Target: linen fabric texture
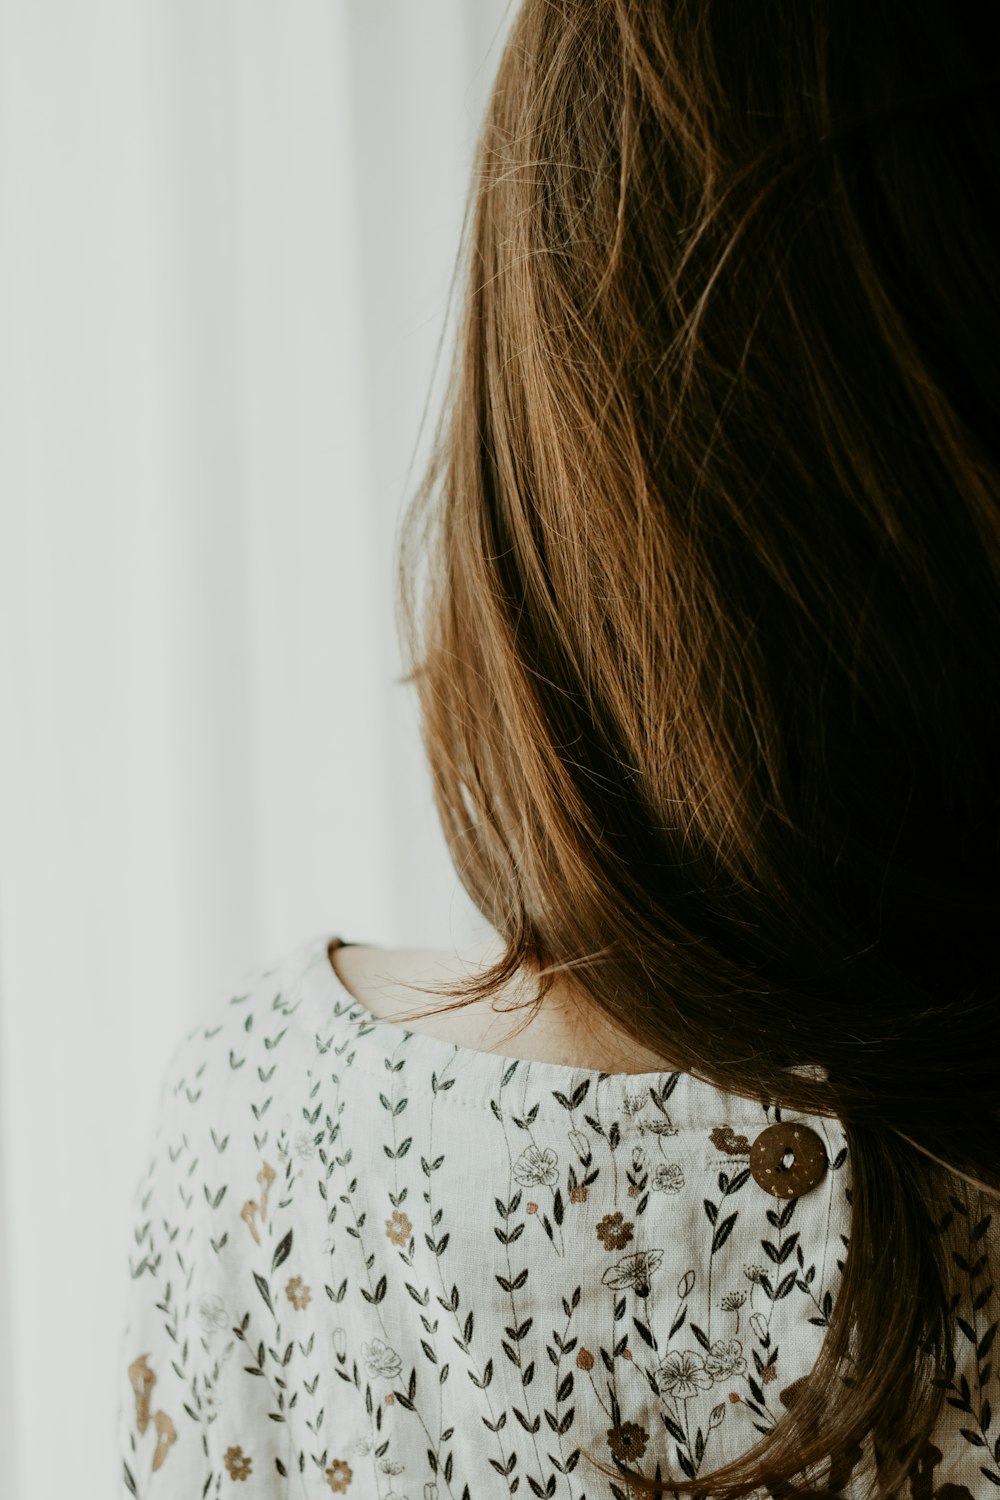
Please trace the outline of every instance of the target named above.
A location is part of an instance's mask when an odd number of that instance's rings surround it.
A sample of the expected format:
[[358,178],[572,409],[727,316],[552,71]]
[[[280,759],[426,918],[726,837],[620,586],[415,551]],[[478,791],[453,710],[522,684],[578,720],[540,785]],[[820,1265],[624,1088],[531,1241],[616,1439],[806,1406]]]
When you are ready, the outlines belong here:
[[[625,1500],[625,1470],[699,1477],[751,1448],[780,1418],[814,1367],[836,1299],[851,1227],[850,1159],[838,1121],[777,1111],[679,1073],[613,1074],[476,1052],[374,1017],[339,982],[322,934],[245,978],[212,1016],[182,1039],[167,1067],[148,1165],[137,1186],[121,1347],[118,1423],[124,1496],[330,1497],[370,1500],[490,1500],[522,1496]],[[959,1187],[949,1221],[964,1334],[940,1428],[915,1462],[912,1495],[958,1500],[998,1493],[988,1396],[994,1319],[982,1218]],[[748,1166],[753,1141],[778,1119],[800,1121],[823,1141],[827,1168],[803,1196],[782,1201],[760,1188]],[[830,1460],[845,1498],[855,1495],[862,1450]],[[623,1470],[618,1482],[592,1468],[588,1453]]]

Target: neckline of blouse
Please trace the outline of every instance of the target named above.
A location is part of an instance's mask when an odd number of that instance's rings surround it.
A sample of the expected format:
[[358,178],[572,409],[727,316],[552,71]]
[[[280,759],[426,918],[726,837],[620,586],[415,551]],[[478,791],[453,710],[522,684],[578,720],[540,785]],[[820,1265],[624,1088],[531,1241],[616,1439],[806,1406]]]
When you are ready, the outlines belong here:
[[465,1047],[373,1014],[348,989],[329,960],[329,945],[346,940],[326,932],[304,945],[304,1001],[319,1046],[325,1053],[328,1039],[347,1025],[353,1028],[354,1064],[384,1082],[405,1062],[411,1093],[416,1083],[449,1102],[521,1118],[542,1119],[573,1123],[567,1116],[593,1115],[597,1110],[609,1120],[619,1114],[619,1128],[634,1125],[638,1133],[674,1134],[679,1127],[749,1126],[758,1130],[774,1118],[807,1118],[792,1110],[779,1115],[761,1101],[722,1090],[686,1072],[614,1073]]

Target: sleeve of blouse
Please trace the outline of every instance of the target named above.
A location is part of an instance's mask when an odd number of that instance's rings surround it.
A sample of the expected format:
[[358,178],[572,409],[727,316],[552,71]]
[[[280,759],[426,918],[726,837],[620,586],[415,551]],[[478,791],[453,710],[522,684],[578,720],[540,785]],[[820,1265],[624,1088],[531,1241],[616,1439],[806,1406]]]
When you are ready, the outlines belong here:
[[123,1325],[120,1335],[117,1420],[121,1470],[120,1493],[141,1500],[157,1496],[202,1496],[213,1471],[206,1439],[206,1417],[197,1367],[198,1345],[196,1327],[198,1287],[192,1272],[199,1259],[199,1244],[206,1230],[196,1169],[200,1152],[200,1045],[205,1032],[199,1027],[177,1046],[165,1071],[147,1164],[134,1192]]

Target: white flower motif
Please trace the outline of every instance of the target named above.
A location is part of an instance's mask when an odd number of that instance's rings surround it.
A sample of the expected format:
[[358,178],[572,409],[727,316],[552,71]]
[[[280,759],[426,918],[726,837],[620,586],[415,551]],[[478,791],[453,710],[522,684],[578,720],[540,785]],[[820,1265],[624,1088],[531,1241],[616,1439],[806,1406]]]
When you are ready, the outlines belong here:
[[651,1184],[654,1190],[675,1194],[681,1191],[685,1182],[684,1171],[678,1163],[659,1163],[653,1171]]
[[343,1326],[339,1325],[333,1329],[332,1337],[335,1353],[338,1359],[342,1360],[345,1356],[346,1350],[346,1333]]
[[636,1094],[626,1094],[623,1103],[623,1108],[626,1115],[633,1116],[637,1114],[645,1107],[649,1097],[646,1093],[641,1092]]
[[294,1142],[295,1153],[300,1159],[307,1160],[312,1159],[315,1154],[316,1149],[313,1137],[309,1131],[303,1129],[296,1136]]
[[582,1161],[586,1160],[590,1153],[591,1148],[589,1138],[585,1133],[578,1130],[571,1130],[568,1134],[568,1139],[579,1157]]
[[721,1380],[746,1372],[747,1363],[742,1351],[742,1344],[737,1338],[730,1341],[719,1341],[712,1344],[710,1351],[705,1357],[704,1362],[705,1368],[715,1380]]
[[361,1350],[370,1378],[381,1377],[390,1380],[395,1379],[399,1374],[401,1367],[401,1359],[395,1350],[377,1337],[369,1342],[362,1342]]
[[649,1295],[651,1273],[662,1263],[664,1251],[657,1249],[647,1251],[642,1251],[626,1256],[605,1271],[602,1277],[602,1283],[613,1289],[632,1288],[638,1296],[645,1297]]
[[515,1163],[513,1173],[516,1180],[523,1186],[543,1185],[552,1186],[556,1183],[558,1175],[557,1166],[557,1153],[551,1148],[547,1148],[543,1151],[537,1145],[531,1145],[525,1149]]
[[678,1134],[678,1127],[673,1125],[669,1115],[665,1114],[662,1117],[639,1121],[638,1126],[640,1133],[649,1132],[659,1136],[672,1136]]
[[752,1328],[757,1338],[763,1343],[768,1337],[768,1328],[767,1321],[761,1313],[755,1311],[751,1315],[749,1320]]
[[632,1162],[633,1170],[638,1171],[644,1165],[646,1158],[646,1154],[643,1148],[639,1145],[635,1145],[632,1150]]
[[713,1375],[706,1370],[703,1356],[692,1350],[670,1352],[654,1372],[660,1389],[676,1399],[685,1401],[695,1396],[698,1392],[709,1389],[713,1383]]
[[229,1322],[229,1316],[222,1298],[217,1294],[210,1294],[203,1297],[199,1304],[199,1314],[203,1329],[209,1334],[226,1328]]

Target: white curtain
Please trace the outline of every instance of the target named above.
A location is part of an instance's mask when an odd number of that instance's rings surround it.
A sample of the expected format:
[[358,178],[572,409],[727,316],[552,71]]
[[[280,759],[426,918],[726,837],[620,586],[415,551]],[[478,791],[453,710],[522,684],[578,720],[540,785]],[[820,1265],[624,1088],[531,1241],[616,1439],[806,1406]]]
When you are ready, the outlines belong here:
[[476,131],[510,14],[500,0],[0,0],[0,1494],[30,1500],[117,1495],[114,1405],[131,1190],[141,1168],[162,1068],[172,1044],[248,968],[323,930],[374,943],[440,947],[481,934],[453,875],[433,813],[410,688],[399,684],[393,620],[393,545],[444,315]]

